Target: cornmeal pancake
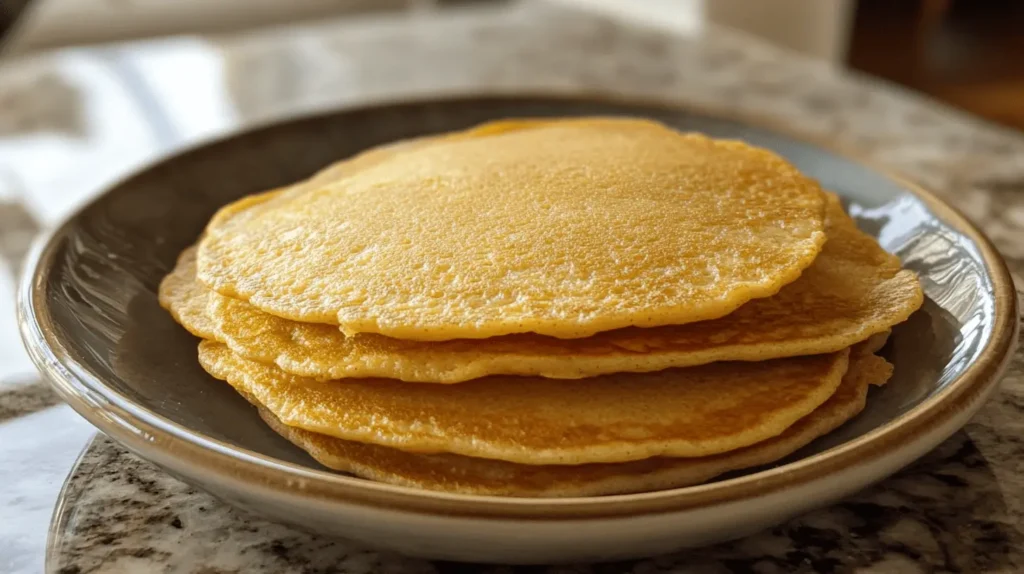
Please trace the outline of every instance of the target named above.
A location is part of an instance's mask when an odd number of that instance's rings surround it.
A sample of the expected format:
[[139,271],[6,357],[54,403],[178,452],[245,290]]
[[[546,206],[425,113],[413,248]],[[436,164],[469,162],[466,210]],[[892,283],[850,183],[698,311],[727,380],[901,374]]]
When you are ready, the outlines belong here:
[[[225,225],[230,221],[232,225],[241,225],[244,219],[256,217],[265,209],[272,209],[276,202],[282,202],[322,185],[336,180],[346,175],[375,165],[409,150],[413,150],[444,138],[471,137],[472,131],[440,136],[425,136],[378,146],[337,162],[315,174],[307,180],[292,186],[247,196],[220,209],[210,220],[208,227],[215,230]],[[496,126],[495,130],[511,131],[517,127],[511,122],[508,126]]]
[[211,319],[208,311],[210,291],[195,281],[194,273],[183,271],[195,265],[195,248],[188,248],[180,254],[175,269],[162,280],[158,289],[158,299],[160,306],[169,311],[173,318],[193,335],[205,339],[219,340],[217,327]]
[[[913,272],[901,270],[899,259],[881,249],[873,239],[858,230],[834,196],[830,196],[827,226],[828,241],[816,261],[800,278],[772,297],[752,301],[726,317],[700,323],[644,329],[630,328],[600,333],[589,338],[567,340],[530,334],[512,335],[489,339],[430,342],[408,341],[370,334],[348,337],[331,325],[299,323],[269,315],[242,301],[221,296],[195,283],[194,250],[187,250],[163,287],[179,292],[166,294],[166,298],[208,315],[194,319],[206,325],[204,338],[219,340],[247,359],[276,365],[288,373],[325,379],[381,377],[417,382],[454,383],[494,374],[536,375],[553,378],[581,378],[613,372],[640,372],[734,360],[760,360],[838,351],[905,320],[922,302],[922,291]],[[194,333],[198,326],[188,324],[187,309],[175,314]]]
[[332,182],[347,175],[373,166],[406,152],[441,141],[452,141],[533,128],[546,120],[518,119],[489,122],[464,131],[431,136],[424,136],[381,145],[337,162],[318,172],[308,179],[290,187],[274,190],[245,197],[222,208],[211,218],[207,228],[217,230],[229,224],[237,226],[244,225],[244,221],[258,216],[265,210],[272,210],[279,204],[289,201],[296,196]]
[[677,132],[651,121],[602,118],[545,122],[511,122],[472,132],[472,137],[444,137],[324,179],[242,213],[230,206],[208,229],[198,251],[199,280],[221,294],[247,301],[272,315],[303,322],[338,324],[346,334],[375,333],[402,339],[431,341],[533,332],[558,338],[578,338],[621,327],[681,324],[724,316],[748,300],[773,295],[811,264],[824,242],[824,199],[819,186],[777,155],[742,143]]
[[[316,174],[308,180],[287,188],[281,188],[247,196],[218,211],[211,219],[210,226],[214,227],[228,219],[248,217],[273,199],[290,197],[322,183],[332,181],[345,174],[369,167],[404,151],[428,144],[439,137],[421,137],[379,146],[338,162]],[[177,321],[193,334],[205,339],[218,339],[213,326],[208,319],[207,307],[210,290],[195,282],[195,247],[189,247],[179,257],[175,269],[163,279],[159,287],[158,298],[162,307],[168,310]],[[499,123],[488,129],[496,131],[510,131],[518,127],[518,122],[507,122],[507,126]]]
[[418,385],[383,379],[349,379],[325,382],[288,374],[275,367],[243,359],[221,344],[204,340],[199,347],[199,360],[206,370],[262,404],[287,425],[346,439],[419,452],[444,452],[530,464],[573,464],[635,460],[657,456],[706,456],[740,448],[775,436],[826,401],[835,391],[847,369],[849,349],[830,354],[753,363],[722,363],[642,374],[613,374],[575,381],[557,381],[533,377],[495,376],[455,385]]
[[323,465],[368,479],[404,486],[467,494],[536,497],[563,497],[604,495],[661,490],[699,484],[725,472],[767,464],[779,460],[844,423],[863,409],[869,384],[885,384],[893,369],[883,358],[865,352],[851,359],[850,368],[836,392],[822,405],[775,437],[747,447],[712,456],[695,458],[657,458],[621,463],[568,466],[546,465],[527,465],[448,454],[421,454],[404,452],[396,449],[344,440],[287,426],[253,399],[265,421],[277,432],[307,452]]

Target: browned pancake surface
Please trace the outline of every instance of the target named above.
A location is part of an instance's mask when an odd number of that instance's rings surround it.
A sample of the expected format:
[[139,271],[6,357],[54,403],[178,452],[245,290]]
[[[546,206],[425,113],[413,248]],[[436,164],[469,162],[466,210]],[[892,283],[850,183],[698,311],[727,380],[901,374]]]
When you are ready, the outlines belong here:
[[739,448],[773,437],[823,403],[833,394],[848,366],[848,350],[830,354],[753,363],[722,363],[643,374],[622,373],[574,381],[557,381],[533,377],[495,376],[455,385],[420,385],[382,379],[347,379],[327,382],[288,374],[275,367],[243,359],[221,344],[205,341],[200,344],[199,359],[206,370],[262,404],[288,425],[341,438],[420,452],[445,452],[531,464],[573,464],[635,460],[656,456],[705,456]]
[[273,315],[302,322],[339,324],[346,334],[375,333],[401,339],[433,341],[532,332],[560,338],[578,338],[621,327],[680,324],[723,316],[750,299],[772,295],[810,265],[824,242],[824,202],[818,185],[775,154],[734,141],[717,141],[698,134],[682,134],[647,120],[594,118],[478,127],[474,137],[444,137],[320,179],[244,213],[230,205],[208,227],[198,253],[199,280],[221,294],[244,300]]
[[526,465],[447,454],[416,454],[390,448],[347,441],[286,426],[264,407],[259,413],[274,430],[309,453],[327,467],[370,479],[397,485],[466,494],[532,497],[566,497],[617,494],[659,490],[699,484],[725,472],[768,464],[788,455],[820,436],[832,431],[862,410],[869,384],[882,385],[891,375],[892,367],[885,360],[870,353],[862,353],[852,360],[849,370],[838,390],[822,405],[777,436],[752,446],[712,456],[687,459],[658,458],[615,464],[590,464],[574,466]]

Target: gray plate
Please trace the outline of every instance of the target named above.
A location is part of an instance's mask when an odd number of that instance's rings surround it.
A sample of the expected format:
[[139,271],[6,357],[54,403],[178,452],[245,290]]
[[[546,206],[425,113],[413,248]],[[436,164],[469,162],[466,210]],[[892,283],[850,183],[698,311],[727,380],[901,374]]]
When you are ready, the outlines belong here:
[[[951,210],[921,190],[815,146],[749,124],[661,106],[548,98],[508,98],[494,97],[392,105],[334,113],[277,124],[194,149],[161,162],[116,185],[62,225],[38,249],[19,301],[23,335],[36,362],[77,410],[130,448],[229,498],[241,499],[174,462],[201,452],[232,461],[234,474],[268,470],[340,484],[311,458],[267,429],[250,405],[226,385],[211,378],[196,363],[196,343],[157,303],[156,288],[182,249],[194,242],[209,217],[221,206],[242,196],[295,182],[338,159],[383,142],[466,127],[493,118],[532,116],[631,115],[651,117],[683,130],[697,130],[716,137],[737,138],[775,150],[843,197],[859,225],[920,275],[927,297],[923,309],[895,330],[884,353],[897,367],[888,386],[872,392],[865,413],[789,459],[805,459],[841,444],[852,443],[945,395],[971,370],[976,396],[987,394],[1014,336],[1015,301],[1006,271],[986,240]],[[153,444],[172,444],[156,453]],[[393,494],[407,489],[383,486]]]

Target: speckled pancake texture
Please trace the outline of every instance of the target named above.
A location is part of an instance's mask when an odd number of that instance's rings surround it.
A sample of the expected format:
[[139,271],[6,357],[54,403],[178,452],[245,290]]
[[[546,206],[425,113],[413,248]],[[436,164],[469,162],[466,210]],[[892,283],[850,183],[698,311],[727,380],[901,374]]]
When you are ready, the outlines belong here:
[[619,494],[667,489],[699,484],[726,472],[775,462],[836,428],[860,412],[865,404],[868,386],[885,384],[893,368],[884,359],[869,353],[862,353],[852,357],[849,369],[837,391],[822,405],[775,437],[753,445],[717,455],[695,458],[652,458],[633,462],[569,466],[547,465],[527,465],[448,454],[417,454],[386,447],[349,441],[286,426],[279,419],[253,399],[265,421],[277,432],[307,452],[324,466],[368,479],[404,486],[465,494],[531,497],[565,497]]
[[296,322],[269,315],[244,302],[217,294],[195,283],[194,250],[187,250],[161,290],[180,321],[193,331],[205,324],[204,337],[226,343],[233,351],[250,360],[276,365],[288,373],[324,379],[379,377],[418,382],[454,383],[494,374],[534,375],[555,378],[581,378],[616,372],[642,372],[731,360],[761,360],[838,351],[905,320],[922,303],[922,290],[913,272],[901,270],[899,259],[881,249],[873,239],[857,229],[834,196],[828,196],[827,241],[820,255],[801,277],[772,297],[752,301],[731,314],[712,321],[645,329],[629,328],[601,333],[585,339],[560,339],[531,334],[511,335],[489,339],[434,342],[408,341],[370,334],[347,337],[334,326]]
[[209,290],[195,281],[194,273],[186,271],[195,266],[195,248],[189,248],[182,252],[178,259],[175,269],[161,280],[158,290],[158,299],[160,306],[169,311],[173,318],[193,335],[205,339],[217,339],[216,332],[217,328],[211,319],[208,311],[209,301]]
[[414,452],[443,452],[529,464],[578,464],[594,462],[620,462],[659,456],[693,457],[713,455],[757,443],[777,435],[826,401],[835,391],[847,369],[849,351],[755,363],[721,363],[642,374],[623,373],[572,381],[556,381],[534,377],[495,376],[455,385],[417,385],[382,379],[349,379],[327,382],[288,374],[275,367],[243,359],[218,342],[202,341],[198,357],[205,370],[261,403],[286,425],[343,439],[387,446]]
[[242,213],[230,207],[209,226],[198,251],[198,279],[218,293],[246,301],[267,313],[295,321],[338,324],[346,334],[375,333],[401,339],[433,341],[532,332],[558,338],[579,338],[622,327],[681,324],[724,316],[749,300],[773,295],[813,262],[824,242],[824,198],[817,184],[773,153],[738,142],[713,140],[699,134],[683,134],[646,120],[592,118],[545,122],[511,122],[386,153],[359,166],[336,170]]
[[892,329],[920,307],[924,297],[917,277],[858,228],[836,197],[771,152],[736,141],[716,140],[638,118],[506,119],[461,131],[394,142],[337,162],[302,182],[241,199],[220,209],[159,285],[158,301],[185,328],[199,338],[200,365],[251,402],[268,426],[328,468],[391,484],[455,493],[531,497],[571,497],[643,492],[699,484],[723,473],[778,462],[862,411],[869,386],[885,384],[894,367],[878,355]]

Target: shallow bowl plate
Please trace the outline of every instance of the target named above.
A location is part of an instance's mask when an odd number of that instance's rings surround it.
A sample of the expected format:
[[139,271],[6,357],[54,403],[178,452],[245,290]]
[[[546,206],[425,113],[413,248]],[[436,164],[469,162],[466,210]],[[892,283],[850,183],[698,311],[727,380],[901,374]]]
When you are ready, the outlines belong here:
[[[474,97],[347,110],[275,124],[187,151],[159,162],[115,186],[65,222],[37,246],[21,290],[19,307],[22,333],[33,359],[66,401],[105,433],[172,473],[238,506],[311,529],[429,558],[516,563],[607,560],[656,554],[741,536],[849,494],[888,475],[930,450],[964,424],[994,389],[1016,336],[1016,301],[1007,270],[990,243],[970,223],[927,191],[811,144],[747,122],[653,104],[538,97]],[[654,118],[684,130],[698,130],[716,137],[738,138],[775,150],[843,197],[860,226],[920,275],[928,299],[922,310],[896,329],[885,352],[896,368],[892,382],[871,394],[865,413],[778,465],[730,475],[701,486],[642,494],[554,500],[449,495],[386,485],[332,473],[267,429],[249,403],[199,369],[195,341],[157,305],[156,288],[182,249],[194,241],[215,209],[244,195],[292,183],[338,159],[374,145],[407,137],[452,130],[504,116],[636,115]]]

